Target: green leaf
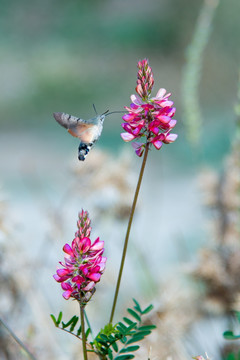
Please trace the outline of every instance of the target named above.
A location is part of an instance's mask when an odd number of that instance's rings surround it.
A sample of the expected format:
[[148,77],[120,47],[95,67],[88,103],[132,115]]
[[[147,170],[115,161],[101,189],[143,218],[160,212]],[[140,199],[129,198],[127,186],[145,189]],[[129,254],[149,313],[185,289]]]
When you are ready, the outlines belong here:
[[129,360],[134,358],[135,356],[132,354],[125,354],[123,355],[118,355],[118,356],[113,359],[115,360]]
[[134,337],[130,339],[125,343],[128,345],[129,345],[136,342],[140,341],[144,338],[141,338],[139,341],[139,338],[136,338]]
[[85,334],[86,338],[87,341],[89,335],[91,331],[91,330],[92,329],[88,328]]
[[76,316],[74,320],[73,320],[70,328],[70,332],[73,332],[76,325],[78,321],[78,317]]
[[108,342],[109,340],[108,336],[107,336],[104,334],[99,334],[98,338],[101,338],[103,341]]
[[130,344],[136,342],[138,342],[144,339],[145,336],[150,334],[152,332],[150,331],[144,331],[139,332],[133,335],[132,338],[129,339],[126,344]]
[[118,352],[118,346],[116,342],[112,342],[114,343],[111,343],[111,345],[114,351],[117,352]]
[[51,317],[53,321],[55,326],[58,327],[57,321],[54,315],[52,314],[50,314],[50,318]]
[[147,326],[142,326],[137,329],[143,331],[148,330],[146,331],[156,329],[156,326],[154,325],[145,325]]
[[[128,318],[127,317],[123,317],[123,319],[128,325],[132,325],[134,322]],[[135,324],[136,324],[136,323],[135,322]]]
[[143,331],[139,331],[135,334],[133,335],[136,336],[143,336],[144,337],[150,334],[151,334],[151,330],[147,330]]
[[129,308],[127,310],[129,313],[130,314],[138,321],[141,322],[141,317],[133,310]]
[[240,335],[234,335],[232,331],[227,331],[223,333],[223,337],[226,339],[231,340],[239,339],[240,337]]
[[62,311],[60,311],[58,316],[57,323],[59,325],[62,319],[62,315],[63,315]]
[[143,310],[142,314],[147,314],[149,312],[153,309],[153,305],[151,304],[144,310]]
[[76,335],[79,337],[82,331],[82,329],[81,325],[80,325],[77,331]]
[[128,328],[121,322],[120,321],[117,325],[117,327],[116,327],[118,331],[122,334],[125,334]]
[[135,310],[136,310],[142,314],[142,311],[139,303],[133,298],[133,300],[135,304],[135,307],[134,305]]
[[100,344],[105,347],[108,347],[108,345],[105,341],[98,338],[97,340],[96,338],[97,343]]
[[137,330],[134,329],[137,327],[137,323],[132,323],[132,324],[128,326],[127,330],[127,334],[131,334],[132,331],[133,333]]
[[137,350],[141,347],[138,345],[134,345],[136,346],[130,346],[126,348],[121,349],[119,353],[132,352]]
[[62,326],[64,329],[71,325],[72,323],[77,324],[75,322],[77,317],[77,321],[78,319],[78,317],[74,315],[67,323],[64,323],[62,320]]
[[112,351],[109,347],[108,352],[108,356],[110,360],[113,360],[113,356]]

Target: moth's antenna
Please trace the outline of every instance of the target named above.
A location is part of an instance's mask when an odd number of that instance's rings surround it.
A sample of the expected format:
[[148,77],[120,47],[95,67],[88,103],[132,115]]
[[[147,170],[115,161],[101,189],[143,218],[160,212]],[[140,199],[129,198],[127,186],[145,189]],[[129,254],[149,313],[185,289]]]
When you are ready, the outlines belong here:
[[94,112],[95,110],[96,115],[98,115],[97,111],[96,110],[95,104],[93,104]]
[[[106,116],[116,113],[126,113],[126,111],[114,111],[109,113],[108,113],[104,116]],[[104,114],[105,114],[105,113],[104,112]]]
[[106,117],[106,113],[108,116],[107,112],[108,114],[109,110],[107,110],[100,116],[105,115]]

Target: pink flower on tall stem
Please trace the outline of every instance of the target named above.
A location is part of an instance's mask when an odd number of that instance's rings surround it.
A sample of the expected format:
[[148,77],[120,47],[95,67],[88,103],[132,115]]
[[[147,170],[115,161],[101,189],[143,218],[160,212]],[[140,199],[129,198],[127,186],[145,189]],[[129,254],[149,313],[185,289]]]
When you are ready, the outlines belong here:
[[142,155],[147,144],[153,145],[158,151],[162,147],[163,143],[168,144],[174,142],[178,135],[170,133],[178,121],[173,118],[176,109],[173,106],[173,101],[169,100],[171,93],[167,93],[164,88],[160,88],[155,97],[150,97],[154,81],[152,70],[148,63],[147,59],[138,62],[138,76],[136,89],[135,89],[138,95],[131,95],[131,102],[130,107],[124,107],[128,112],[122,117],[125,122],[122,125],[125,132],[121,134],[122,139],[127,142],[134,140],[146,140],[132,143],[132,144],[138,157]]
[[77,223],[78,229],[70,247],[69,243],[64,245],[63,250],[65,253],[64,262],[59,262],[62,268],[58,269],[53,276],[56,281],[61,283],[61,286],[64,291],[63,296],[66,300],[71,297],[79,301],[83,306],[87,303],[95,292],[95,286],[97,282],[99,282],[105,268],[106,258],[102,256],[104,249],[104,242],[99,240],[98,237],[92,244],[90,239],[91,229],[91,222],[88,216],[88,212],[82,210],[79,214],[79,219]]

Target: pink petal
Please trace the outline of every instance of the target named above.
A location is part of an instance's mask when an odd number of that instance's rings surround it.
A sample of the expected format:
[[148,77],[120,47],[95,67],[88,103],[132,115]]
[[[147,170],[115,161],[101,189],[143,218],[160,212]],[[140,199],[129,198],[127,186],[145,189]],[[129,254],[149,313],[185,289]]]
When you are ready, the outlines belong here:
[[168,116],[164,115],[160,115],[156,117],[164,124],[168,124],[170,122],[171,118]]
[[169,124],[170,129],[174,128],[177,122],[177,120],[173,119],[169,122],[168,126]]
[[137,105],[141,105],[142,103],[142,102],[141,98],[137,95],[134,95],[134,94],[130,96],[130,98],[133,104]]
[[170,107],[175,103],[173,101],[167,100],[162,100],[161,102],[160,100],[160,105],[163,107]]
[[61,277],[60,277],[56,274],[54,274],[53,277],[57,282],[61,282]]
[[73,290],[72,286],[68,283],[63,282],[62,284],[61,282],[61,286],[63,290],[69,290],[73,291]]
[[145,145],[137,142],[133,142],[132,145],[135,150],[135,151],[137,155],[137,156],[141,157],[144,151],[144,149]]
[[67,300],[71,297],[72,291],[67,291],[63,292],[62,296]]
[[156,98],[160,99],[163,98],[163,97],[166,93],[166,89],[162,88],[160,88],[157,93],[156,96]]
[[98,237],[90,248],[90,250],[94,251],[101,250],[103,249],[104,245],[104,241],[100,241],[99,238],[100,237]]
[[91,273],[93,274],[89,274],[87,277],[92,280],[96,282],[98,282],[100,280],[101,276],[101,274],[99,273]]
[[59,269],[56,271],[58,276],[61,277],[68,275],[69,275],[69,270],[67,269]]
[[122,117],[123,120],[129,122],[127,121],[132,121],[136,116],[136,114],[132,113],[130,114],[126,114],[123,116]]
[[152,140],[151,142],[158,151],[162,146],[163,145],[162,141],[158,140]]
[[82,289],[82,290],[87,291],[89,291],[93,289],[95,285],[95,283],[96,282],[92,281],[90,282],[83,288]]
[[63,248],[63,251],[68,254],[72,256],[73,256],[73,252],[72,249],[69,244],[65,244]]
[[133,103],[131,103],[130,106],[131,109],[136,110],[139,108],[139,105],[137,105]]
[[79,248],[79,250],[83,252],[84,253],[86,253],[90,248],[91,244],[91,240],[89,238],[85,237],[81,240],[81,242]]
[[131,134],[127,133],[122,133],[120,134],[123,140],[127,142],[131,141],[131,140],[135,139],[135,136]]
[[178,135],[176,134],[168,134],[165,139],[164,143],[171,143],[175,141],[177,139]]

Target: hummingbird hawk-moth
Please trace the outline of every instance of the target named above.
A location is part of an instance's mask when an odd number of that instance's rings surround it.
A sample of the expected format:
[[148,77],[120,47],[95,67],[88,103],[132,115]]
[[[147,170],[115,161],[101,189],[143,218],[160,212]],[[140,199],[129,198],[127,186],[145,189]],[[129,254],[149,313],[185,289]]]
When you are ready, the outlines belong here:
[[105,117],[113,113],[118,113],[118,111],[109,113],[109,109],[100,115],[97,114],[95,106],[93,105],[96,115],[95,117],[87,120],[84,120],[68,114],[59,112],[54,113],[53,115],[57,122],[62,126],[66,128],[71,135],[80,139],[80,143],[78,149],[78,159],[83,162],[96,141],[98,140],[101,134],[103,128],[103,124]]

